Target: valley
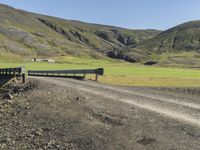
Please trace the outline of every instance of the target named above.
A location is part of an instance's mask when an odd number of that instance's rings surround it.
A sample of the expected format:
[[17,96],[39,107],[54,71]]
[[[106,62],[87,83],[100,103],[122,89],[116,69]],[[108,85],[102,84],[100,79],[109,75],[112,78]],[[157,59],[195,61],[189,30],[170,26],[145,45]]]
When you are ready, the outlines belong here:
[[17,9],[1,4],[0,7],[0,59],[8,61],[13,60],[21,60],[35,58],[59,58],[62,56],[69,56],[85,58],[103,59],[107,59],[111,58],[119,60],[124,60],[129,62],[142,64],[153,61],[159,66],[199,68],[200,63],[199,58],[200,40],[200,21],[193,21],[185,23],[164,31],[152,29],[141,30],[141,29],[136,30],[104,25],[94,24],[71,20],[67,20],[59,18],[32,13]]

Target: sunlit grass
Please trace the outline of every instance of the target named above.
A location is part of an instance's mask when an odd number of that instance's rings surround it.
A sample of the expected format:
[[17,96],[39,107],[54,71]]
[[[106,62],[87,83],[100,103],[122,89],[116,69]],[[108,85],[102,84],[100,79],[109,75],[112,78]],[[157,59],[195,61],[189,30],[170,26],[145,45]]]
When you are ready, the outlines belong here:
[[[164,86],[187,87],[200,87],[200,70],[191,69],[173,68],[166,68],[145,66],[137,64],[133,64],[122,61],[112,60],[108,59],[102,60],[83,58],[70,57],[66,57],[61,59],[63,63],[53,64],[47,63],[29,62],[29,61],[21,63],[12,63],[0,62],[0,68],[24,66],[28,70],[53,70],[76,69],[91,69],[100,68],[100,67],[105,69],[105,75],[102,77],[100,77],[100,82],[111,84],[121,85],[140,86]],[[88,76],[88,78],[94,78],[94,76]]]

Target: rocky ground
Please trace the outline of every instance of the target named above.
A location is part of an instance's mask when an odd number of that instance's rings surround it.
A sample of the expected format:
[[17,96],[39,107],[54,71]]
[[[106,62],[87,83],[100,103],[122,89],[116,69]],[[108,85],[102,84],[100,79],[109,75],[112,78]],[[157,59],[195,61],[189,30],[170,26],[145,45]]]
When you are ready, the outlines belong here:
[[29,78],[26,84],[15,83],[11,82],[3,87],[0,92],[0,149],[4,150],[11,149],[11,150],[36,149],[40,150],[44,149],[79,150],[90,150],[94,149],[105,150],[120,150],[124,149],[131,150],[189,150],[187,149],[196,150],[200,149],[200,99],[198,89],[145,88],[129,87],[119,87],[109,86],[89,81],[78,81],[69,79]]

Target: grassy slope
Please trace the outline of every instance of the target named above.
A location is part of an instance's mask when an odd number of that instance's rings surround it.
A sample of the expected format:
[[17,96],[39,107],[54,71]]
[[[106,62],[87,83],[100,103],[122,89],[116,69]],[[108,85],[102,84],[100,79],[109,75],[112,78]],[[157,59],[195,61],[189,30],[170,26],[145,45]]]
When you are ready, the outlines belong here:
[[114,55],[118,54],[116,57],[127,60],[145,62],[151,60],[155,60],[159,61],[159,65],[162,66],[199,67],[200,65],[200,21],[189,22],[175,27],[161,33],[156,30],[132,30],[109,26],[100,25],[68,20],[36,14],[30,13],[12,8],[4,5],[0,5],[0,59],[11,60],[15,55],[17,59],[23,58],[38,57],[47,57],[62,56],[60,55],[93,58],[106,58],[106,53],[112,51]]
[[[186,87],[200,87],[200,70],[188,69],[167,68],[155,67],[151,67],[139,65],[116,61],[105,59],[107,60],[86,59],[82,58],[70,57],[63,57],[58,60],[62,60],[63,63],[58,64],[40,63],[27,62],[19,63],[10,63],[0,62],[0,68],[5,67],[25,66],[27,70],[32,69],[37,70],[42,69],[46,70],[51,69],[79,69],[83,68],[84,69],[88,68],[88,69],[101,67],[105,68],[105,75],[99,79],[101,82],[105,83],[121,85],[142,86],[163,86]],[[94,78],[92,75],[87,78]]]
[[99,25],[90,24],[77,21],[73,21],[67,20],[36,14],[31,13],[19,10],[0,4],[0,58],[2,58],[6,52],[7,56],[13,54],[18,55],[22,57],[35,57],[37,56],[50,57],[58,55],[68,55],[89,57],[98,58],[104,58],[108,51],[112,51],[116,49],[124,49],[129,44],[137,43],[150,38],[159,33],[159,31],[153,30],[132,30],[115,27]]
[[178,66],[195,67],[199,67],[200,63],[200,59],[199,61],[200,55],[200,21],[192,21],[177,26],[170,29],[159,34],[153,38],[138,44],[132,49],[130,50],[129,54],[139,49],[139,51],[143,50],[143,53],[148,54],[148,58],[147,56],[143,61],[152,60],[158,60],[162,66],[163,65],[174,66],[174,65]]

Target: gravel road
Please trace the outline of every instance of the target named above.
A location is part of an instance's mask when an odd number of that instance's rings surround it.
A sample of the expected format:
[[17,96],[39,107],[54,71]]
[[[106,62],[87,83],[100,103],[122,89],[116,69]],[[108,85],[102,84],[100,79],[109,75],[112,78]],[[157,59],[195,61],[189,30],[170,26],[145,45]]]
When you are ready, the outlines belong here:
[[84,92],[88,94],[92,94],[98,97],[106,98],[112,101],[112,102],[117,101],[127,103],[136,107],[157,113],[162,116],[167,118],[171,118],[184,123],[200,127],[200,97],[192,98],[187,97],[187,98],[183,97],[184,93],[180,96],[173,97],[173,96],[165,94],[165,96],[162,92],[158,93],[152,93],[147,89],[143,91],[138,91],[137,89],[120,87],[116,87],[105,85],[91,81],[81,81],[70,79],[53,79],[49,80],[48,78],[40,78],[40,80],[47,81],[51,83],[59,85],[64,87],[76,89],[77,91]]
[[91,81],[82,81],[70,79],[60,78],[30,77],[26,85],[19,85],[15,83],[7,87],[8,91],[16,91],[12,92],[13,100],[7,100],[0,95],[0,149],[51,149],[94,150],[190,150],[200,150],[200,93],[198,88],[189,89],[185,88],[161,88],[139,87],[115,86],[107,85]]

